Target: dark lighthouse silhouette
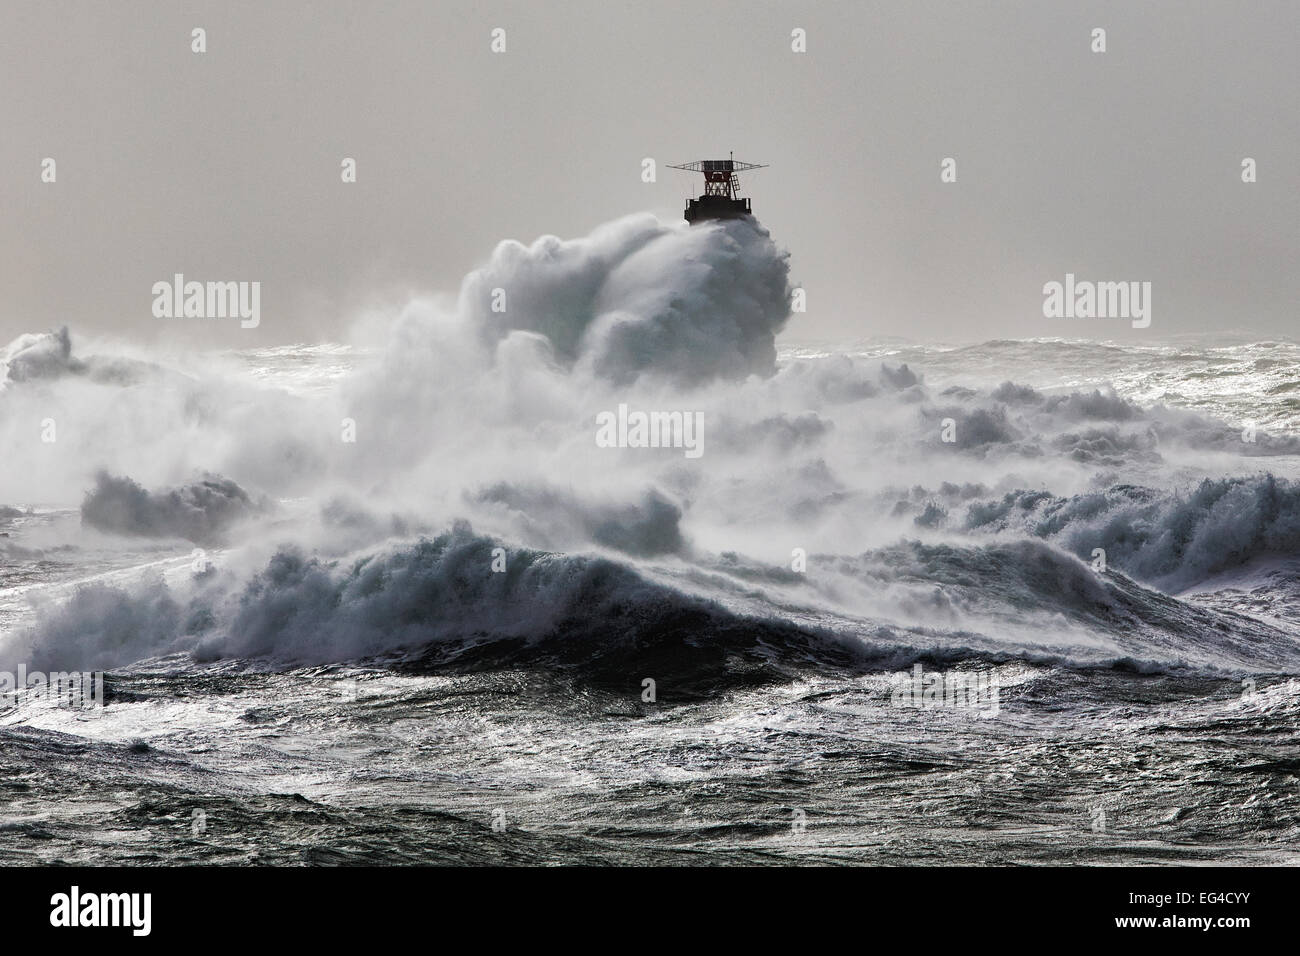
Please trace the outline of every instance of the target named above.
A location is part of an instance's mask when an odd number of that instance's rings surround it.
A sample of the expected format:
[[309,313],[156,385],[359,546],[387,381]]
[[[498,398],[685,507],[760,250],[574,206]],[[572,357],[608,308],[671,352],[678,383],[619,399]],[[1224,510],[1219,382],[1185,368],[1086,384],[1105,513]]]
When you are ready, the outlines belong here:
[[754,164],[734,161],[734,152],[728,160],[702,160],[680,165],[670,165],[670,168],[703,173],[705,180],[705,192],[696,199],[688,201],[684,214],[685,219],[692,224],[701,221],[735,219],[752,215],[750,199],[738,196],[739,187],[738,172],[763,168],[768,164]]

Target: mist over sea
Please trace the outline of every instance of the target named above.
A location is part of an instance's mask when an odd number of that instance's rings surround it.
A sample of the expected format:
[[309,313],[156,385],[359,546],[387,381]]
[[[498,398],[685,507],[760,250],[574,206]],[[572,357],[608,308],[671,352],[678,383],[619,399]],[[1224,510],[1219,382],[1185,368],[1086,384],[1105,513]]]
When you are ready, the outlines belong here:
[[[0,671],[105,672],[104,707],[55,706],[33,693],[0,698],[0,847],[11,862],[527,863],[732,863],[1295,862],[1300,795],[1300,345],[1237,334],[1105,342],[1105,324],[1046,322],[1042,339],[943,345],[876,339],[834,343],[801,341],[786,254],[751,221],[682,228],[634,215],[573,241],[503,242],[454,298],[418,300],[350,342],[177,355],[61,330],[28,334],[0,353]],[[598,418],[622,408],[668,422],[657,441],[598,442]],[[673,439],[672,414],[703,423],[697,457]]]

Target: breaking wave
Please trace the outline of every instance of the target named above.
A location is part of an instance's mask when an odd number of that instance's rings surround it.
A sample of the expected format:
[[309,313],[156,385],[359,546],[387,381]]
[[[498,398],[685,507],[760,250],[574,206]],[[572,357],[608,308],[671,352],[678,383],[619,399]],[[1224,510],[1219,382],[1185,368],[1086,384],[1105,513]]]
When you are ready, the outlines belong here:
[[153,492],[147,491],[131,479],[100,472],[81,506],[81,515],[84,523],[105,532],[152,537],[177,537],[199,544],[211,545],[223,543],[228,529],[239,522],[248,520],[269,510],[269,502],[256,500],[235,482],[211,475],[181,487]]
[[[221,356],[179,370],[135,359],[81,359],[68,331],[20,338],[4,352],[0,444],[19,466],[0,473],[0,498],[21,516],[22,540],[5,546],[35,567],[58,549],[104,549],[103,533],[154,542],[134,574],[36,593],[39,606],[0,643],[0,657],[60,667],[115,667],[170,654],[295,666],[388,656],[404,667],[557,667],[604,681],[640,680],[649,665],[702,692],[735,680],[772,680],[802,667],[889,668],[920,658],[1034,658],[1101,667],[1300,670],[1295,640],[1280,623],[1174,596],[1266,557],[1294,555],[1300,542],[1300,493],[1294,475],[1300,442],[1276,428],[1245,444],[1238,426],[1190,410],[1137,401],[1108,386],[1052,390],[995,379],[983,382],[928,381],[924,354],[902,361],[832,353],[777,362],[776,337],[790,318],[789,260],[759,225],[741,221],[685,229],[635,215],[578,239],[504,243],[463,284],[457,301],[414,300],[326,387],[294,388],[291,375],[272,382]],[[596,417],[621,405],[702,415],[705,454],[692,460],[673,448],[598,448]],[[90,537],[69,538],[29,509],[77,507]],[[214,549],[210,566],[195,570],[183,547],[157,559],[175,538]],[[41,440],[45,420],[58,440]]]
[[972,504],[966,511],[965,527],[980,530],[1012,530],[1047,538],[1085,559],[1097,548],[1104,549],[1106,558],[1131,576],[1167,591],[1195,585],[1215,574],[1269,555],[1282,556],[1300,554],[1300,485],[1269,475],[1220,479],[1204,479],[1189,492],[1166,492],[1147,487],[1119,485],[1104,492],[1061,498],[1042,492],[1014,491],[997,500]]
[[894,669],[917,660],[1024,659],[1159,670],[1284,670],[1298,663],[1293,639],[1277,627],[1180,602],[1121,577],[1102,579],[1081,562],[1038,541],[968,548],[907,542],[854,558],[823,557],[831,590],[868,589],[878,596],[870,615],[854,616],[828,598],[810,615],[805,594],[780,568],[713,566],[707,578],[668,574],[607,557],[509,549],[462,524],[440,535],[335,560],[284,545],[247,577],[206,570],[178,587],[159,574],[129,589],[100,584],[81,587],[67,601],[45,608],[22,647],[23,658],[44,669],[113,668],[144,658],[184,653],[198,660],[261,660],[291,667],[381,658],[409,667],[550,667],[609,682],[639,680],[653,661],[656,676],[703,687],[774,679],[807,667],[858,670]]

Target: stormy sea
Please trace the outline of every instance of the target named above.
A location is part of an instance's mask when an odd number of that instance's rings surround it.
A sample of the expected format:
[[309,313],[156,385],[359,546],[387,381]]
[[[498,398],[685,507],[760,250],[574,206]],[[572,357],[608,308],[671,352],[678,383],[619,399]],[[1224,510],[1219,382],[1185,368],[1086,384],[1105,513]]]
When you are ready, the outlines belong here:
[[[672,227],[644,214],[609,223],[582,239],[502,243],[458,291],[363,320],[347,343],[185,353],[81,336],[75,327],[25,335],[0,352],[0,720],[0,855],[14,864],[734,864],[1297,863],[1300,796],[1300,344],[1231,335],[1108,339],[1106,323],[1044,323],[1050,338],[957,345],[876,339],[831,343],[802,340],[788,256],[755,221]],[[93,674],[90,693],[72,703],[30,679]]]

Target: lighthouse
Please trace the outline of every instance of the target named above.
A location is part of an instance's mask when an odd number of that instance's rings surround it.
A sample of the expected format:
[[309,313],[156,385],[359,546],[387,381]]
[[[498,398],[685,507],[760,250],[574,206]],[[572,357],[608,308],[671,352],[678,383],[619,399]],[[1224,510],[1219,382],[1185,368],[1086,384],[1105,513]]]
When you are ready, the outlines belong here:
[[705,191],[696,199],[688,201],[684,214],[686,220],[693,224],[701,221],[735,219],[752,215],[750,199],[738,196],[739,187],[738,172],[764,168],[767,164],[754,164],[735,161],[733,152],[732,157],[726,160],[702,160],[680,165],[670,165],[670,168],[702,173],[705,178]]

